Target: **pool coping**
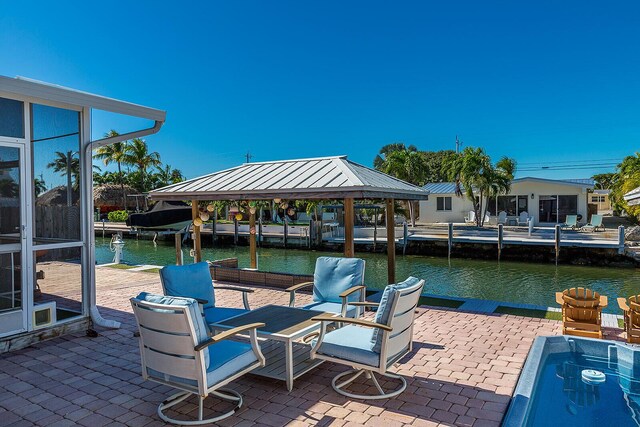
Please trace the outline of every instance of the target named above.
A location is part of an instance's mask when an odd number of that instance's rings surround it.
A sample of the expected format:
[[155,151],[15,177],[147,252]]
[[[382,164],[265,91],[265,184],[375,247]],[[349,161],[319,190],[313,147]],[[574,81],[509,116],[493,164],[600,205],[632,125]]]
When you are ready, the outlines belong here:
[[555,344],[560,345],[565,345],[571,349],[576,346],[576,341],[584,343],[586,345],[592,344],[598,347],[615,345],[618,350],[616,354],[616,358],[620,358],[620,348],[624,348],[635,356],[640,354],[640,347],[631,346],[625,343],[615,341],[581,337],[564,335],[560,336],[545,336],[537,337],[531,347],[524,365],[521,371],[509,404],[509,406],[503,418],[501,427],[520,427],[524,425],[531,404],[531,400],[538,376],[544,357],[553,351],[548,347]]

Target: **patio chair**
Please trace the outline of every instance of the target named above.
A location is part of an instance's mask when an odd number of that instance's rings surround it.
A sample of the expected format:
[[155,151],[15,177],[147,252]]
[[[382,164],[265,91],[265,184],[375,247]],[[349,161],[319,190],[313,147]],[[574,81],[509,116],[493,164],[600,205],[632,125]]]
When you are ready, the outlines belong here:
[[603,308],[607,306],[608,300],[606,296],[600,296],[598,293],[586,288],[572,288],[556,293],[556,302],[561,305],[562,310],[563,334],[595,338],[602,338],[601,322],[602,320],[601,314]]
[[628,298],[628,301],[624,298],[618,298],[617,301],[620,308],[624,313],[624,328],[627,334],[627,342],[629,343],[640,344],[640,295],[636,295]]
[[505,211],[501,211],[498,213],[497,222],[499,224],[507,225],[507,214]]
[[476,222],[476,218],[475,211],[471,210],[468,215],[469,216],[465,217],[465,223],[468,224],[475,224]]
[[160,277],[164,295],[171,296],[193,298],[197,300],[201,305],[205,317],[208,324],[214,323],[245,313],[250,310],[247,294],[254,292],[253,290],[239,287],[222,285],[215,284],[215,288],[220,289],[242,292],[244,309],[221,307],[216,306],[215,291],[210,272],[208,262],[199,262],[199,263],[177,266],[172,265],[163,267],[160,271]]
[[359,317],[362,306],[352,303],[364,301],[366,294],[366,287],[364,283],[365,261],[357,258],[325,257],[319,257],[316,261],[313,282],[306,282],[292,286],[285,290],[290,293],[290,307],[295,307],[296,291],[303,288],[313,286],[313,302],[303,306],[301,308],[339,314],[344,317]]
[[564,224],[562,224],[562,228],[570,228],[574,231],[577,227],[578,223],[577,215],[567,215]]
[[585,225],[580,228],[580,231],[590,231],[595,232],[599,229],[605,230],[605,228],[603,224],[603,216],[598,214],[593,214],[589,223]]
[[528,225],[529,217],[528,212],[524,211],[522,212],[521,212],[518,218],[517,223],[518,226],[526,226]]
[[[221,388],[229,383],[256,368],[264,366],[265,360],[257,341],[256,328],[264,326],[263,322],[240,326],[211,337],[207,336],[207,329],[200,314],[196,299],[147,294],[143,292],[131,301],[140,334],[140,349],[143,378],[181,390],[158,405],[157,414],[163,420],[170,423],[186,425],[197,425],[213,423],[228,417],[235,413],[241,406],[243,402],[242,396],[234,390]],[[179,420],[166,415],[164,411],[184,401],[191,395],[197,395],[199,400],[198,420]],[[227,412],[211,418],[203,419],[203,401],[209,394],[234,404],[234,408]],[[249,343],[229,340],[236,334],[250,335]]]
[[[378,306],[374,322],[361,319],[337,318],[326,314],[312,319],[321,322],[320,336],[312,342],[311,357],[351,366],[354,369],[338,374],[332,381],[332,386],[336,392],[348,397],[362,399],[383,399],[396,396],[404,391],[407,385],[406,381],[402,376],[388,373],[389,368],[412,350],[412,340],[415,312],[425,281],[411,277],[402,283],[386,286],[380,304],[369,303],[373,306]],[[363,374],[373,382],[378,394],[358,394],[348,391],[346,387]],[[375,377],[375,372],[384,378],[400,380],[400,386],[392,391],[386,392]],[[340,322],[347,325],[327,333],[327,325],[333,322]],[[342,381],[345,376],[349,377]]]

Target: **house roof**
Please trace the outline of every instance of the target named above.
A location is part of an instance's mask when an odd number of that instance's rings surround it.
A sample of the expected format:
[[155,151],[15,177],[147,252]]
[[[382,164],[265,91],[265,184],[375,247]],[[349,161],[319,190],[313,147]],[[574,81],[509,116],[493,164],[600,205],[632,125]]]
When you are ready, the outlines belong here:
[[[584,188],[592,187],[586,182],[590,180],[557,180],[533,177],[524,177],[512,180],[512,184],[522,182],[536,182],[545,183],[560,184]],[[455,182],[442,182],[440,183],[428,183],[422,187],[431,194],[455,194]],[[464,187],[460,188],[464,193]]]
[[640,187],[638,187],[624,195],[623,197],[625,201],[626,201],[628,205],[633,206],[640,205]]
[[610,189],[597,189],[593,190],[593,193],[599,195],[608,195],[612,192],[611,191]]
[[[431,194],[455,194],[455,182],[441,182],[439,183],[428,183],[422,187],[426,190]],[[462,189],[461,187],[462,191],[465,191]]]
[[164,122],[166,118],[166,112],[148,107],[73,89],[36,80],[20,77],[12,78],[4,76],[0,76],[0,94],[10,95],[25,96],[81,107],[86,107],[127,115],[144,118],[160,122]]
[[206,200],[260,200],[276,198],[290,199],[379,198],[389,198],[419,200],[428,198],[428,192],[417,186],[348,160],[346,156],[328,157],[249,163],[203,176],[155,190],[149,193],[152,199],[161,200],[183,200],[187,199]]

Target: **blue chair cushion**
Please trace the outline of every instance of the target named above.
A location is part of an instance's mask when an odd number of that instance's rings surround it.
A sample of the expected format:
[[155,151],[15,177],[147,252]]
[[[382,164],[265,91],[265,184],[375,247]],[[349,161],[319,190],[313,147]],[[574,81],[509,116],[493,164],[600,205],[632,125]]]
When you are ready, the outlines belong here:
[[[393,304],[398,291],[415,285],[421,280],[414,277],[409,277],[404,281],[397,284],[388,285],[385,288],[378,307],[374,321],[380,324],[389,325],[391,320]],[[383,330],[375,329],[372,335],[373,351],[380,353],[382,345]]]
[[[326,302],[315,302],[306,305],[301,308],[305,309],[340,314],[342,309],[342,303]],[[348,317],[355,318],[357,311],[357,306],[347,305],[347,309],[346,316]]]
[[171,265],[163,267],[160,271],[160,276],[165,295],[184,297],[206,300],[205,308],[215,307],[215,295],[208,263],[206,262],[198,262],[200,263],[178,266]]
[[[355,258],[323,257],[319,257],[316,261],[314,276],[313,301],[318,302],[327,302],[342,303],[339,294],[352,287],[364,284],[364,278],[365,264],[364,260]],[[349,301],[357,300],[359,296],[357,292],[348,297]]]
[[[207,369],[207,387],[211,387],[245,369],[250,365],[257,362],[257,358],[252,349],[250,344],[234,341],[225,340],[208,347],[210,353],[211,361]],[[147,368],[148,375],[158,378],[162,380],[197,387],[197,382],[191,379],[163,374],[157,371]]]
[[[197,301],[191,298],[168,296],[146,293],[148,292],[142,292],[134,299],[151,303],[172,306],[188,307],[188,311],[193,323],[198,344],[208,340],[208,329],[203,321],[199,306]],[[208,367],[210,363],[209,351],[206,348],[203,352],[203,356],[205,361],[205,366]],[[156,310],[154,311],[162,312],[163,310]],[[165,310],[167,312],[172,312],[172,310]],[[150,328],[152,326],[144,325]]]
[[242,314],[247,313],[249,310],[235,308],[217,307],[205,308],[204,311],[205,319],[208,324],[218,323],[223,320]]
[[[373,329],[352,325],[348,325],[325,334],[322,344],[316,353],[337,358],[344,360],[375,367],[379,366],[380,360],[380,354],[373,351],[372,337]],[[312,340],[312,347],[316,342],[318,340]]]

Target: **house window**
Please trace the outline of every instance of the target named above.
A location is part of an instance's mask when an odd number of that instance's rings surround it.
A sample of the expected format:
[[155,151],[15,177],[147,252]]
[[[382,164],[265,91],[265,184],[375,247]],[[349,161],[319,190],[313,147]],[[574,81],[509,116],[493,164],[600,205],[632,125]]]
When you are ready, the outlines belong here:
[[436,205],[437,211],[451,211],[452,209],[452,197],[437,197],[436,200]]
[[604,203],[605,201],[605,196],[592,196],[592,203]]
[[24,102],[5,98],[0,98],[0,136],[24,138]]
[[508,216],[515,216],[523,212],[528,212],[528,201],[527,196],[503,195],[505,196],[492,197],[488,198],[487,205],[487,210],[490,215],[496,215],[502,211],[506,212]]

